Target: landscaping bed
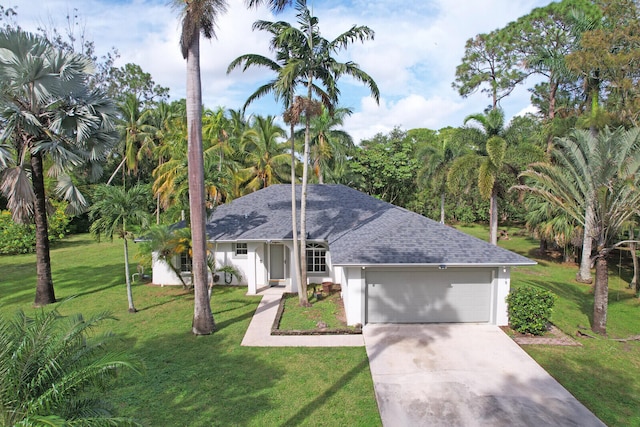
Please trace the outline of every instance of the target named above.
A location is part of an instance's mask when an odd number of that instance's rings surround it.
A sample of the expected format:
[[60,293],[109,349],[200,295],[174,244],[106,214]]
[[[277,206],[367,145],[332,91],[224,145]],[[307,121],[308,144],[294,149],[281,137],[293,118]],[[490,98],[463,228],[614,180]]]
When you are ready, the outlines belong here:
[[351,334],[362,334],[362,327],[347,327],[343,301],[338,290],[331,290],[327,293],[318,293],[311,291],[309,298],[312,307],[302,307],[299,303],[298,295],[293,293],[283,293],[279,308],[271,330],[271,335],[328,335]]

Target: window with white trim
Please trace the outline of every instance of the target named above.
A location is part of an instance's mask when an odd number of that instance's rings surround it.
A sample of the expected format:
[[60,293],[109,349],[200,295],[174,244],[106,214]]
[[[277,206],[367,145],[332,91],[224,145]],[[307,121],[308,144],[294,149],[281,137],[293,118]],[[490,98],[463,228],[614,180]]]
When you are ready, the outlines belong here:
[[326,253],[327,249],[321,244],[317,243],[309,243],[306,248],[307,272],[326,272]]
[[248,247],[247,243],[234,243],[234,255],[237,257],[246,257],[248,253]]
[[180,272],[183,273],[190,273],[192,270],[192,259],[188,252],[185,252],[180,254]]

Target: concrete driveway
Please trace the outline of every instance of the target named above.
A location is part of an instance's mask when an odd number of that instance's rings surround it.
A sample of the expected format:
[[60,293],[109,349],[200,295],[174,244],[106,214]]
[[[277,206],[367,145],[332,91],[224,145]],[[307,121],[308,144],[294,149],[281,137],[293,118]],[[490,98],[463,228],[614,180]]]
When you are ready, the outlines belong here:
[[495,325],[444,324],[414,325],[368,324],[363,332],[377,400],[384,427],[403,426],[510,426],[604,426],[604,424],[579,402],[516,344]]

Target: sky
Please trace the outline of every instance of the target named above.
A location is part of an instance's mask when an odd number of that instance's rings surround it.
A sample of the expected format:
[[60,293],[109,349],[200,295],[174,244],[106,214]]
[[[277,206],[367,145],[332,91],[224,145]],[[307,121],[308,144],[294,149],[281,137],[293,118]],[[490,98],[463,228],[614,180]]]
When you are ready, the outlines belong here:
[[[322,36],[331,40],[354,25],[366,25],[375,31],[375,40],[353,44],[338,57],[343,61],[354,61],[377,82],[381,95],[379,106],[370,96],[367,88],[348,78],[339,79],[340,106],[352,109],[354,113],[345,120],[344,128],[357,142],[399,127],[405,130],[416,128],[440,129],[447,126],[461,126],[466,115],[482,112],[491,102],[487,95],[479,92],[463,99],[452,87],[456,66],[460,64],[466,40],[501,27],[539,7],[549,4],[548,0],[370,0],[308,0],[307,4],[319,21]],[[68,14],[79,16],[73,32],[95,42],[97,56],[102,56],[115,47],[120,55],[115,66],[134,63],[150,74],[156,83],[170,88],[171,100],[185,98],[186,64],[179,50],[179,13],[165,0],[0,0],[4,8],[17,6],[17,23],[26,30],[35,31],[38,27],[66,29]],[[268,46],[269,35],[263,32],[253,32],[251,26],[257,20],[295,22],[295,11],[291,8],[275,16],[267,7],[248,10],[243,0],[228,0],[228,10],[218,21],[215,40],[201,39],[201,63],[203,99],[206,108],[241,108],[248,96],[273,76],[266,70],[255,68],[242,72],[238,69],[227,76],[226,69],[231,61],[242,54],[253,53],[271,56]],[[500,103],[508,119],[531,110],[526,82]],[[269,96],[247,108],[247,113],[280,116],[283,109]]]

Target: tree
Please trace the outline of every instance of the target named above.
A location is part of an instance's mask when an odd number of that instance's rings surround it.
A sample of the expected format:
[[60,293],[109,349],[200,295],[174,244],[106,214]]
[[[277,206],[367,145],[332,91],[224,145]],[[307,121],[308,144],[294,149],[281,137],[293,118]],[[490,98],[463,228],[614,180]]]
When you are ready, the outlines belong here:
[[[296,165],[297,161],[294,130],[299,121],[299,117],[295,117],[291,110],[294,100],[297,86],[305,84],[304,73],[283,73],[285,65],[291,60],[295,59],[297,47],[304,44],[304,34],[293,29],[289,23],[282,21],[275,22],[265,21],[256,21],[253,26],[253,30],[261,30],[269,32],[272,36],[270,44],[270,49],[275,52],[276,60],[261,55],[253,54],[241,55],[232,62],[227,69],[227,73],[240,66],[244,72],[250,67],[255,66],[268,68],[275,73],[276,77],[260,87],[252,94],[248,98],[244,105],[243,110],[252,102],[269,93],[273,94],[277,100],[282,101],[285,112],[284,118],[290,127],[289,136],[291,163],[290,167],[293,255],[296,282],[301,284],[302,280],[300,265],[301,259],[298,238],[298,227],[296,193],[297,173]],[[316,85],[312,83],[312,88],[320,98],[328,101],[329,95]],[[306,293],[299,292],[301,302],[304,306],[308,303]]]
[[174,7],[181,11],[181,30],[180,44],[183,57],[187,63],[187,84],[186,90],[187,108],[188,154],[190,225],[192,233],[193,257],[194,313],[192,325],[192,332],[197,335],[211,334],[216,328],[208,297],[206,242],[206,217],[204,187],[204,166],[202,142],[202,97],[200,63],[200,33],[209,39],[215,36],[216,19],[227,10],[227,2],[223,0],[173,0]]
[[467,97],[475,92],[483,85],[489,86],[481,89],[482,93],[488,93],[492,101],[492,109],[498,108],[499,101],[510,94],[521,81],[526,77],[526,73],[519,69],[519,65],[516,57],[510,49],[506,39],[500,31],[496,30],[488,34],[480,34],[466,41],[464,55],[461,64],[456,67],[456,78],[452,85],[462,97]]
[[90,218],[93,222],[90,228],[91,233],[98,239],[104,234],[108,239],[113,240],[114,235],[123,240],[124,250],[125,273],[129,313],[137,312],[133,302],[131,283],[131,277],[129,267],[128,240],[134,238],[132,228],[136,226],[147,227],[149,222],[149,217],[147,209],[148,201],[147,191],[145,187],[137,185],[128,190],[119,186],[98,186],[94,194],[94,202],[90,209]]
[[558,148],[555,153],[556,165],[538,163],[532,165],[531,169],[521,174],[528,179],[527,183],[516,188],[533,193],[562,210],[579,223],[586,227],[587,222],[592,221],[593,234],[587,237],[596,241],[596,253],[592,259],[596,265],[596,277],[594,289],[594,309],[592,331],[606,335],[608,292],[608,257],[612,250],[626,242],[618,239],[631,218],[637,211],[637,207],[640,202],[640,128],[610,130],[606,127],[596,137],[588,130],[575,130],[570,137],[555,140]]
[[507,144],[504,138],[504,113],[499,109],[494,109],[485,114],[470,115],[465,120],[465,124],[470,121],[475,121],[481,125],[481,129],[476,128],[479,133],[481,144],[470,153],[457,159],[452,165],[448,177],[450,187],[455,188],[459,186],[464,171],[477,170],[477,183],[481,196],[490,200],[490,242],[497,246],[498,212],[498,188],[496,181],[499,172],[505,164],[505,155],[507,148]]
[[417,176],[419,182],[429,185],[437,191],[440,196],[440,223],[445,224],[445,197],[447,186],[447,177],[449,169],[455,159],[463,155],[465,151],[465,147],[457,136],[458,130],[451,128],[445,128],[440,130],[436,136],[437,139],[434,144],[427,144],[422,146],[418,151],[418,158],[423,160],[422,166],[419,170]]
[[588,100],[595,104],[602,103],[604,109],[595,112],[602,114],[597,123],[608,122],[626,126],[638,126],[640,106],[640,91],[638,87],[640,52],[640,4],[634,0],[602,0],[595,3],[602,8],[602,19],[595,21],[586,20],[585,31],[580,38],[580,48],[568,55],[567,61],[570,68],[585,79],[589,96]]
[[100,313],[86,319],[82,315],[62,316],[56,310],[46,311],[36,311],[33,318],[20,311],[10,320],[0,315],[0,423],[4,426],[19,426],[108,425],[137,425],[131,420],[115,416],[112,407],[104,399],[105,391],[111,386],[116,375],[122,371],[141,373],[144,366],[135,359],[118,352],[108,351],[107,344],[115,337],[107,332],[96,336],[91,331],[106,320],[114,318],[108,313]]
[[[600,14],[598,7],[588,0],[562,0],[533,10],[528,14],[511,23],[499,31],[505,35],[510,50],[514,53],[527,75],[537,74],[546,77],[546,84],[537,86],[538,92],[545,99],[543,112],[548,123],[550,124],[556,119],[558,95],[563,86],[575,86],[579,78],[571,73],[566,63],[566,56],[578,49],[582,27],[575,16],[579,14],[590,20],[596,19]],[[547,154],[549,155],[552,148],[554,132],[549,131],[547,138]]]
[[419,166],[412,141],[406,137],[406,133],[395,127],[388,135],[377,134],[370,140],[362,141],[355,151],[351,166],[353,172],[363,177],[360,189],[370,195],[375,196],[385,201],[401,206],[406,206],[410,198],[414,196],[415,180]]
[[33,218],[36,226],[36,256],[37,282],[35,304],[39,306],[56,302],[51,271],[47,225],[47,193],[45,189],[45,174],[57,179],[56,194],[70,202],[67,213],[80,214],[87,206],[86,200],[75,185],[71,174],[79,174],[88,179],[95,180],[102,174],[101,164],[116,142],[115,106],[101,91],[88,89],[88,81],[91,65],[86,57],[53,48],[45,39],[19,30],[5,30],[0,32],[0,94],[1,140],[7,148],[0,150],[1,189],[16,222],[26,222]]
[[246,167],[239,171],[245,191],[252,192],[287,180],[287,169],[289,158],[286,142],[280,142],[279,139],[285,136],[285,131],[274,123],[274,116],[261,117],[256,115],[252,128],[253,132],[248,138],[245,148],[246,156],[244,160]]
[[[340,63],[334,56],[356,41],[363,42],[374,38],[374,32],[367,26],[354,26],[330,41],[320,36],[318,17],[312,16],[304,0],[297,0],[296,5],[297,17],[300,28],[296,29],[292,27],[282,34],[286,45],[294,48],[294,55],[286,63],[281,72],[284,77],[281,81],[293,81],[302,75],[306,82],[306,96],[297,97],[290,109],[289,119],[297,122],[303,115],[305,119],[305,129],[300,217],[300,246],[303,251],[306,247],[306,199],[311,132],[311,118],[321,112],[319,102],[312,100],[314,84],[317,79],[322,84],[330,98],[324,102],[334,101],[329,106],[336,104],[338,96],[337,81],[342,76],[347,75],[367,86],[376,102],[379,102],[379,90],[374,80],[355,63],[351,62]],[[306,300],[306,256],[300,256],[301,283],[299,291],[302,305],[308,304]]]
[[[325,175],[330,174],[337,166],[346,162],[347,154],[351,152],[355,147],[353,140],[347,132],[334,128],[343,125],[345,117],[353,112],[347,108],[337,108],[332,112],[326,107],[322,105],[320,114],[316,116],[312,117],[310,127],[311,136],[310,141],[310,153],[313,172],[316,177],[319,184],[323,184],[325,180]],[[296,136],[303,136],[304,131],[299,131]]]

